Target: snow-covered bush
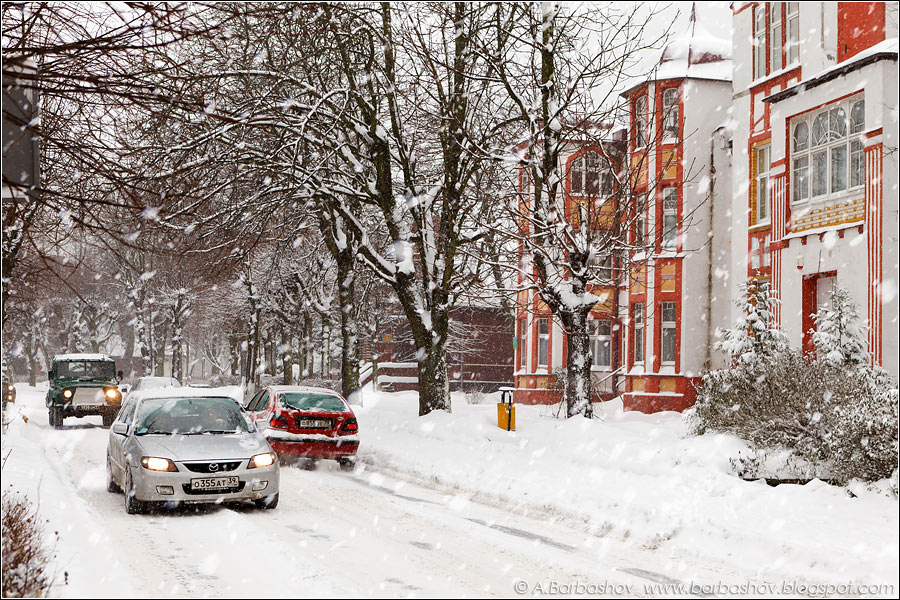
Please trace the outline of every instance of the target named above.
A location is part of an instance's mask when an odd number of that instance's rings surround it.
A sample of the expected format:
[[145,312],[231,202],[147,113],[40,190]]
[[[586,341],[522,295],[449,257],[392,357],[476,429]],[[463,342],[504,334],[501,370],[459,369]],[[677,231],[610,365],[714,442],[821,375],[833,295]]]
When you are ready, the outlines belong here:
[[726,352],[731,356],[733,364],[750,363],[771,357],[788,348],[784,334],[777,326],[774,313],[779,301],[772,295],[769,282],[753,278],[740,286],[741,294],[735,303],[741,310],[743,316],[739,317],[733,328],[720,330],[721,341],[716,343],[715,347]]
[[845,291],[834,292],[832,308],[820,310],[817,316],[816,359],[786,346],[783,335],[774,328],[771,312],[757,307],[771,306],[767,290],[750,282],[742,305],[750,317],[740,319],[734,328],[727,331],[720,347],[731,353],[733,368],[708,372],[703,376],[696,405],[689,414],[695,433],[711,431],[732,433],[750,442],[759,449],[786,448],[814,468],[816,476],[846,481],[855,478],[872,480],[890,477],[897,470],[898,434],[898,390],[881,369],[871,367],[865,350],[866,330],[858,324],[858,316]]
[[29,501],[22,496],[5,491],[2,497],[2,594],[3,598],[24,597],[44,597],[52,584],[52,575],[49,570],[52,555],[45,546],[43,526]]

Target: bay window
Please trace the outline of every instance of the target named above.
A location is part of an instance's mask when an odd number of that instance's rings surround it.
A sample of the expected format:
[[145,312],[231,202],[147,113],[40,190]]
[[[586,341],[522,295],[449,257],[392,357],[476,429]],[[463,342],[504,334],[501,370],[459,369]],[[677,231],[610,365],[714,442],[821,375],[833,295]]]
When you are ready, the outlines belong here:
[[647,112],[646,96],[642,96],[635,101],[634,106],[634,129],[635,147],[645,147],[648,143]]
[[791,194],[792,202],[796,203],[840,193],[864,184],[863,140],[860,135],[865,127],[864,100],[857,98],[836,104],[792,121],[792,187]]

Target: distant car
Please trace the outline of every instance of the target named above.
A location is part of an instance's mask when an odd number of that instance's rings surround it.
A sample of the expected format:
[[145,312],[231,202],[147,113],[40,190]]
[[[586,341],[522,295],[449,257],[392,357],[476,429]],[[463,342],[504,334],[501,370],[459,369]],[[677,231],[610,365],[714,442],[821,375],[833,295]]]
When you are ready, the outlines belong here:
[[169,377],[162,377],[149,376],[138,378],[130,388],[128,393],[131,393],[142,390],[166,388],[176,387],[175,388],[181,387],[181,383],[177,379]]
[[111,492],[125,491],[125,510],[130,514],[142,513],[155,504],[170,502],[193,503],[215,503],[237,501],[252,501],[260,508],[274,509],[279,497],[279,467],[277,457],[263,435],[248,420],[231,398],[214,396],[186,388],[165,388],[133,394],[127,400],[110,431],[107,452],[107,489]]
[[48,373],[49,387],[45,400],[48,411],[49,424],[56,428],[61,428],[65,417],[82,417],[90,415],[101,415],[104,427],[110,426],[119,411],[122,401],[122,393],[117,387],[123,375],[122,371],[116,372],[115,361],[102,354],[91,354],[80,353],[59,355],[53,358],[50,371]]
[[15,402],[16,398],[16,389],[11,379],[4,377],[2,381],[3,393],[3,407],[5,408],[8,402]]
[[349,404],[336,392],[323,388],[295,386],[267,386],[252,396],[245,406],[245,410],[281,458],[300,457],[318,459],[335,459],[345,469],[353,466],[359,445],[357,420]]

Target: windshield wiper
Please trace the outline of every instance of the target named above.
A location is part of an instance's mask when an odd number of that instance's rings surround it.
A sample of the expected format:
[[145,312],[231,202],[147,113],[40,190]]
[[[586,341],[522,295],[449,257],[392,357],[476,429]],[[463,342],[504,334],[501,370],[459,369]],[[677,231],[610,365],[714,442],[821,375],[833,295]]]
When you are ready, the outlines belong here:
[[137,436],[152,434],[163,435],[173,435],[174,432],[159,430],[148,430],[146,431],[138,431],[134,434]]

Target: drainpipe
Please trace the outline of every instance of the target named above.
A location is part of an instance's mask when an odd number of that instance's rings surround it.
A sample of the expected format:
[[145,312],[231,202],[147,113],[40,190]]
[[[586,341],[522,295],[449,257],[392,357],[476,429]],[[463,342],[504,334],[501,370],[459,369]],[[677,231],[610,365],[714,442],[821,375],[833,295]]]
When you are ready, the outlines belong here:
[[706,340],[703,370],[708,371],[711,366],[711,356],[713,332],[712,314],[713,272],[714,251],[713,250],[715,233],[714,220],[714,195],[716,176],[715,158],[714,158],[716,138],[719,128],[713,132],[710,142],[709,169],[708,209],[709,229],[709,235],[707,243],[707,259],[708,263],[707,284],[706,319]]

